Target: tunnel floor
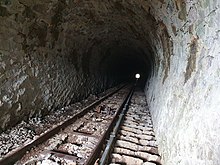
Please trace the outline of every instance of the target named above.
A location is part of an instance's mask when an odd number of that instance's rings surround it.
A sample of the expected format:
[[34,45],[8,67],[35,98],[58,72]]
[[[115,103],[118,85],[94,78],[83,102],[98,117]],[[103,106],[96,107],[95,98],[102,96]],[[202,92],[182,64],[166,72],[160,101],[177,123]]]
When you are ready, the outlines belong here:
[[134,93],[132,97],[131,102],[125,116],[125,118],[122,124],[115,143],[114,148],[111,155],[111,165],[120,165],[124,164],[129,165],[161,165],[161,158],[159,154],[158,147],[153,129],[153,125],[150,112],[147,106],[146,97],[144,93],[141,88],[137,88]]
[[[161,159],[153,129],[153,126],[150,113],[145,99],[145,95],[141,88],[137,88],[132,96],[129,90],[132,89],[130,85],[124,87],[111,96],[109,96],[89,111],[74,121],[70,126],[66,126],[62,129],[61,129],[50,138],[42,143],[34,144],[35,147],[30,150],[15,163],[17,165],[41,164],[42,165],[51,164],[55,165],[74,164],[92,164],[87,161],[92,159],[94,152],[96,155],[94,164],[99,164],[102,157],[101,151],[96,150],[100,144],[101,139],[105,138],[102,145],[107,146],[108,139],[109,135],[108,130],[113,121],[119,120],[122,112],[120,112],[124,105],[128,106],[127,111],[123,113],[124,117],[119,130],[115,139],[108,160],[108,164],[146,165],[161,165]],[[50,115],[43,117],[34,118],[28,121],[23,121],[16,126],[0,135],[1,150],[0,151],[1,156],[0,160],[0,164],[8,164],[10,156],[14,154],[21,155],[20,151],[30,144],[34,143],[44,136],[49,136],[49,132],[64,124],[67,120],[72,120],[72,116],[80,113],[99,99],[104,97],[113,91],[114,91],[119,87],[116,87],[96,96],[91,96],[85,100],[54,112]],[[130,98],[128,96],[132,97],[131,98],[129,105],[122,100]],[[100,157],[96,152],[100,153]]]

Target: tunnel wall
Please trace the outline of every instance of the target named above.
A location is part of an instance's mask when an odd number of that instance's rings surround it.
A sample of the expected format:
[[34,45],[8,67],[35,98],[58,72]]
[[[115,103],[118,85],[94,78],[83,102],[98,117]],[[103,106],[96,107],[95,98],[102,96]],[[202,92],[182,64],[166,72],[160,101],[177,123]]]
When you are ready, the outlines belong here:
[[220,1],[216,0],[185,1],[181,0],[176,1],[150,0],[148,2],[151,6],[151,13],[155,18],[158,23],[157,28],[157,33],[161,38],[155,49],[158,59],[156,59],[154,72],[149,81],[145,91],[151,112],[161,155],[163,160],[163,164],[168,165],[220,165],[220,119],[220,99],[219,95],[220,91],[220,50],[219,46],[220,40],[219,34],[220,30],[220,10],[219,12]]
[[[62,1],[32,1],[14,0],[12,1],[4,0],[0,2],[0,86],[0,132],[6,128],[13,125],[22,120],[26,120],[30,117],[36,115],[45,115],[50,111],[79,100],[88,96],[89,94],[101,91],[107,87],[103,77],[92,71],[86,72],[82,65],[83,51],[87,51],[86,44],[87,38],[79,34],[81,24],[74,28],[70,24],[66,24],[64,20],[70,21],[64,17],[67,4]],[[77,31],[77,37],[74,37],[75,33],[70,32],[72,29]]]
[[[113,62],[109,57],[113,52],[108,53],[108,50],[112,51],[116,47],[119,49],[125,47],[132,47],[131,50],[143,50],[137,53],[139,57],[139,61],[149,61],[150,57],[150,51],[149,36],[153,33],[148,33],[154,26],[154,18],[148,15],[148,5],[142,6],[139,4],[142,0],[136,1],[132,0],[126,1],[80,1],[56,0],[52,1],[48,0],[36,0],[32,1],[22,0],[0,0],[0,79],[1,90],[0,93],[0,108],[2,116],[0,118],[0,128],[3,130],[7,127],[11,126],[20,121],[36,114],[46,114],[50,110],[58,108],[85,97],[89,94],[98,92],[116,84],[120,82],[120,75],[116,75],[110,70],[111,76],[107,77],[107,63]],[[142,57],[147,53],[149,57]],[[150,69],[150,66],[145,67]]]
[[[219,42],[219,20],[220,16],[218,0],[185,1],[181,0],[129,0],[123,1],[117,0],[111,1],[105,0],[101,1],[37,0],[30,1],[26,0],[0,0],[0,109],[0,126],[2,130],[21,120],[37,114],[46,114],[50,110],[58,108],[85,97],[89,94],[100,91],[116,83],[114,77],[106,77],[106,66],[115,61],[109,56],[116,51],[107,52],[115,47],[120,48],[132,47],[132,50],[142,50],[144,53],[137,53],[138,58],[148,64],[154,63],[154,66],[146,67],[153,69],[145,90],[152,116],[161,154],[163,158],[163,163],[167,165],[187,164],[220,165],[219,128],[220,91],[219,82],[220,69]],[[146,58],[142,57],[145,53]]]

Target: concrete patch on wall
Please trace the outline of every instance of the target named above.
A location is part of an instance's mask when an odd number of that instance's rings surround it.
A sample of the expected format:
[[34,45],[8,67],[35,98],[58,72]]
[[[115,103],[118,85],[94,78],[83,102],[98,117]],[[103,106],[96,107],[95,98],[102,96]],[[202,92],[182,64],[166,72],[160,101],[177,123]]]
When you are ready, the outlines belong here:
[[186,21],[187,14],[186,7],[186,3],[188,3],[184,0],[177,0],[175,1],[176,5],[176,9],[180,12],[178,14],[178,18],[181,20]]
[[173,43],[171,38],[167,30],[166,25],[162,22],[160,23],[159,23],[158,32],[161,37],[162,46],[163,50],[163,56],[162,63],[164,72],[163,83],[164,83],[166,79],[168,76],[168,75],[170,68],[171,55],[173,54]]
[[197,38],[193,38],[190,44],[190,51],[189,56],[187,61],[187,65],[185,75],[185,84],[189,78],[190,78],[193,71],[195,71],[196,67],[196,57],[198,50],[198,43]]

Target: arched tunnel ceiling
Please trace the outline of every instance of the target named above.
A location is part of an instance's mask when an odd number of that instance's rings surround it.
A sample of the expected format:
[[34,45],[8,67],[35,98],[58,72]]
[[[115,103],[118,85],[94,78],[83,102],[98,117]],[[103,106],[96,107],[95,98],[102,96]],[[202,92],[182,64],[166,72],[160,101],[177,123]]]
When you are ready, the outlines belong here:
[[[29,40],[33,40],[33,38],[38,37],[38,41],[30,45],[24,45],[28,51],[32,51],[31,46],[45,46],[53,49],[57,49],[60,55],[62,51],[62,56],[66,56],[75,66],[76,70],[83,70],[84,73],[88,73],[100,70],[93,66],[99,66],[100,61],[109,49],[118,49],[121,47],[128,47],[145,52],[145,56],[141,55],[143,61],[147,61],[146,65],[155,65],[155,61],[158,62],[156,58],[155,45],[160,45],[161,37],[158,33],[158,28],[161,29],[160,25],[150,13],[151,7],[151,2],[139,0],[120,1],[116,0],[112,1],[77,1],[60,0],[54,1],[35,1],[31,2],[26,0],[18,0],[13,2],[16,7],[13,9],[7,8],[10,14],[16,10],[22,11],[22,15],[15,15],[15,20],[22,20],[26,25],[31,25],[31,29],[29,29],[29,36],[27,36]],[[166,42],[167,36],[162,41]],[[167,47],[167,43],[162,43]]]
[[[115,54],[110,52],[116,52],[118,56],[119,60],[125,53],[118,53],[114,49],[127,52],[129,49],[136,54],[127,53],[128,55],[138,59],[142,58],[142,61],[146,62],[145,66],[149,66],[147,69],[151,68],[154,61],[154,57],[152,49],[151,44],[152,37],[156,37],[155,33],[156,23],[152,16],[148,13],[149,7],[142,4],[139,4],[135,1],[103,1],[101,2],[91,1],[86,2],[80,1],[75,2],[69,2],[69,4],[60,3],[61,8],[63,8],[63,13],[66,13],[67,16],[63,15],[65,21],[64,24],[67,24],[68,33],[69,37],[67,39],[70,44],[69,47],[70,48],[74,46],[70,43],[81,41],[80,46],[83,50],[82,55],[83,59],[82,60],[83,69],[88,72],[100,70],[99,65],[106,61],[100,60],[107,58],[103,56],[107,56]],[[77,38],[77,41],[73,40]],[[138,50],[141,53],[137,53]],[[114,63],[110,64],[114,66]],[[105,69],[105,67],[101,69]]]

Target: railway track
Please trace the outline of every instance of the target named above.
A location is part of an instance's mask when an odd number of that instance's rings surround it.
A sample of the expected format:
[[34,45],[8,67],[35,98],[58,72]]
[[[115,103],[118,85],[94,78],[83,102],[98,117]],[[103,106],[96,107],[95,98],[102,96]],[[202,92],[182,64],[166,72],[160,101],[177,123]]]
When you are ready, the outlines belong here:
[[153,125],[151,120],[151,116],[146,104],[144,92],[139,91],[135,91],[133,96],[131,99],[131,103],[126,107],[124,109],[120,115],[121,118],[115,126],[113,131],[112,131],[105,149],[99,159],[99,163],[97,164],[103,165],[107,164],[114,165],[161,165],[161,158],[158,152],[158,148],[155,137],[153,129]]
[[16,165],[52,164],[70,164],[72,165],[77,164],[84,164],[88,160],[90,155],[94,152],[101,152],[101,149],[95,147],[102,142],[111,130],[111,124],[116,120],[117,116],[124,104],[124,101],[128,96],[130,92],[131,86],[126,86],[115,91],[102,98],[83,109],[71,118],[66,120],[57,126],[49,130],[34,140],[12,152],[8,154],[2,159],[0,160],[0,164],[3,165],[18,164]]
[[121,164],[136,165],[161,165],[151,119],[149,110],[147,108],[144,93],[139,91],[134,92],[134,88],[131,86],[126,86],[120,88],[113,92],[105,96],[83,109],[71,118],[67,120],[43,134],[38,138],[9,154],[0,161],[0,165],[8,165],[12,164],[21,165],[92,165],[102,165],[106,164],[117,165]]

